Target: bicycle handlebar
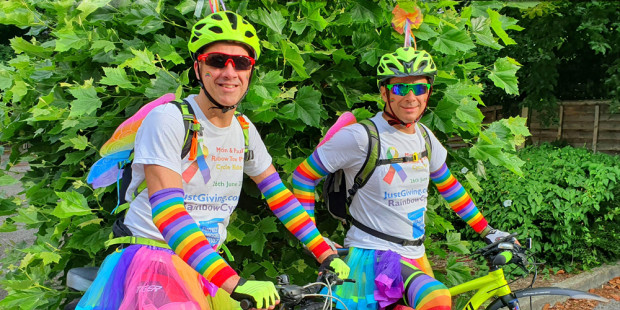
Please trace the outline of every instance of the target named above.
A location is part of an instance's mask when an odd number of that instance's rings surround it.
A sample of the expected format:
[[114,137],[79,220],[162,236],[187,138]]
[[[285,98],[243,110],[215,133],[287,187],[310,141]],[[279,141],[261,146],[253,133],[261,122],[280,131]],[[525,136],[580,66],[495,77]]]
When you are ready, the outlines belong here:
[[[344,280],[339,278],[336,274],[330,271],[326,271],[320,275],[317,281],[303,286],[289,284],[288,275],[281,275],[277,277],[278,283],[276,286],[281,299],[281,305],[284,310],[299,305],[304,305],[303,309],[323,309],[324,301],[316,302],[304,301],[308,297],[316,297],[321,288],[324,286],[330,287],[335,285],[339,285],[346,281],[354,281],[348,279]],[[240,300],[240,305],[243,310],[250,309],[255,306],[252,300],[246,299]],[[325,295],[326,298],[334,298],[333,296]]]
[[[513,233],[477,250],[472,254],[480,254],[488,261],[490,265],[499,266],[511,263],[515,264],[527,272],[527,258],[525,254],[526,248],[521,247],[516,241],[515,237],[519,234]],[[529,238],[527,243],[530,244]]]

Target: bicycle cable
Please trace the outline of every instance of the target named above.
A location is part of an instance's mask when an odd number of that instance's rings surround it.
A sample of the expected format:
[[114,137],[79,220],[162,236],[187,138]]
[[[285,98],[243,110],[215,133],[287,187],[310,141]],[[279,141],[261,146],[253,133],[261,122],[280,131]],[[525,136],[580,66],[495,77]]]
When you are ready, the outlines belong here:
[[320,293],[312,294],[303,294],[304,297],[324,297],[325,301],[323,305],[323,310],[329,309],[331,310],[333,307],[333,300],[337,300],[336,301],[341,303],[344,308],[344,310],[348,310],[348,308],[341,299],[335,296],[333,296],[333,292],[331,283],[328,280],[326,283],[322,282],[317,282],[313,283],[303,286],[303,288],[307,288],[312,286],[317,285],[325,286],[327,289],[327,294],[318,294]]

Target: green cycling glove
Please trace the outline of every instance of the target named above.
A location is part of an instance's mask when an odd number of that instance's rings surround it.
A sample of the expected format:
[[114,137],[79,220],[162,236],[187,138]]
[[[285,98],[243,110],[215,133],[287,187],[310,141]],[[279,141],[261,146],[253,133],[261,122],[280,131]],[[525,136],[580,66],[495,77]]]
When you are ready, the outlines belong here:
[[336,254],[332,254],[325,259],[321,264],[319,268],[319,274],[323,273],[327,269],[332,270],[339,278],[344,279],[348,278],[350,270],[350,267]]
[[279,295],[273,283],[268,281],[262,281],[248,280],[241,278],[230,296],[235,300],[240,302],[245,299],[252,301],[256,309],[263,309],[276,305],[276,301],[280,299]]

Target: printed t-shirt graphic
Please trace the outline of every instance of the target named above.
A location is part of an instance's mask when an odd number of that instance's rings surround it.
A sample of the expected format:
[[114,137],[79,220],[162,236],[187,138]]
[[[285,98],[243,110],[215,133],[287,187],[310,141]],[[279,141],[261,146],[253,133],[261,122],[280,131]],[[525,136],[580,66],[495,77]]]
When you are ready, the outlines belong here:
[[[383,179],[386,183],[391,184],[395,174],[396,174],[400,177],[401,181],[405,181],[405,180],[407,176],[403,169],[401,168],[399,164],[394,163],[390,165],[388,172]],[[398,158],[398,151],[393,147],[389,147],[387,150],[386,154],[386,158],[389,159]]]
[[198,143],[202,147],[198,147],[198,150],[196,160],[183,172],[182,176],[185,183],[189,183],[199,169],[206,185],[211,177],[209,167],[206,162],[206,159],[209,154],[208,148],[202,142],[202,138],[200,138]]
[[216,245],[220,243],[219,223],[225,220],[222,218],[215,218],[210,220],[204,221],[199,221],[199,226],[201,230],[211,245]]

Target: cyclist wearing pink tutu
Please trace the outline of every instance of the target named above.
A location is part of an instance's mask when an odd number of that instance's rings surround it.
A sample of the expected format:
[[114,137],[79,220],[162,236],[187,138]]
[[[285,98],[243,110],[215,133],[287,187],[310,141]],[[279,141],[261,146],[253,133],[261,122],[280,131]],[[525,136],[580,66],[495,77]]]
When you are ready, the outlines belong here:
[[[330,267],[346,278],[348,267],[325,242],[313,222],[298,201],[283,184],[254,125],[244,117],[240,121],[235,120],[234,111],[246,94],[254,71],[254,62],[260,55],[259,41],[254,27],[240,16],[232,12],[224,11],[211,14],[194,25],[188,45],[194,64],[194,72],[201,86],[201,93],[184,98],[192,107],[200,127],[195,161],[180,157],[184,143],[185,130],[181,111],[173,104],[161,105],[152,110],[144,120],[136,135],[133,174],[128,193],[139,193],[131,202],[124,222],[134,237],[131,244],[123,246],[106,258],[94,282],[80,302],[77,309],[222,309],[237,308],[239,300],[250,299],[258,308],[273,309],[280,299],[273,283],[241,278],[217,252],[227,237],[226,228],[238,201],[244,173],[250,176],[264,195],[271,209],[287,228],[311,250],[323,267]],[[243,126],[248,126],[249,144],[246,150]],[[139,186],[145,179],[147,189],[140,191]]]
[[[491,228],[460,183],[455,179],[446,165],[447,151],[429,129],[419,122],[426,108],[437,69],[430,54],[412,47],[403,47],[381,57],[377,70],[379,90],[385,105],[384,110],[371,118],[377,129],[380,143],[379,158],[387,164],[379,163],[365,184],[360,187],[352,198],[349,209],[352,224],[346,235],[344,246],[351,248],[345,262],[351,267],[350,277],[357,283],[346,283],[337,289],[337,293],[349,309],[394,309],[411,307],[417,310],[440,309],[450,310],[451,306],[451,296],[446,286],[435,279],[425,252],[425,216],[429,178],[434,183],[455,212],[488,242],[508,234]],[[310,214],[314,216],[314,186],[319,179],[340,169],[344,171],[347,189],[354,188],[354,178],[366,160],[369,143],[369,135],[361,124],[353,124],[340,129],[296,169],[293,181],[294,193]],[[389,160],[403,158],[402,162]]]

